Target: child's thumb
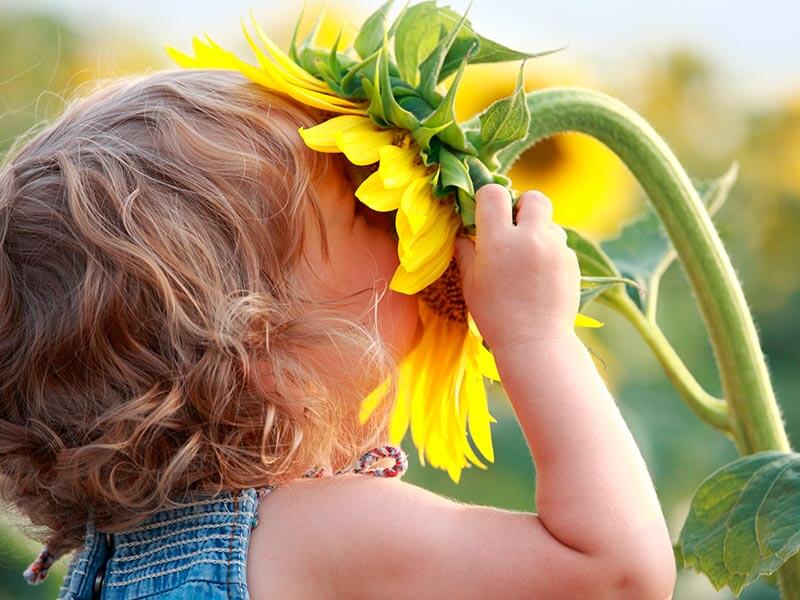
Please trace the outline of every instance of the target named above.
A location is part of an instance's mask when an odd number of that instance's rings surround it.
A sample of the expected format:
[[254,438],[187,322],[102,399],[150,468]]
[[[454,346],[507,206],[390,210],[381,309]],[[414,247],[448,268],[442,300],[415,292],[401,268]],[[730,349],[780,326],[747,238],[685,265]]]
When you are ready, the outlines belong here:
[[475,244],[469,237],[459,232],[455,240],[454,253],[460,270],[462,274],[471,271],[475,253]]

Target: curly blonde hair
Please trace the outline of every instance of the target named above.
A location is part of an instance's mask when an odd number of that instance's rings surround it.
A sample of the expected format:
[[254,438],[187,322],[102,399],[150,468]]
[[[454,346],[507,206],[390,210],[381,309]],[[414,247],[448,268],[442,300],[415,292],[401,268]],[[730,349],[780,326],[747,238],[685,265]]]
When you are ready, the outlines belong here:
[[[58,555],[81,547],[89,517],[100,531],[125,531],[161,509],[177,507],[185,492],[211,492],[285,482],[320,464],[338,470],[383,439],[388,411],[386,403],[362,426],[357,421],[358,401],[397,366],[378,332],[375,294],[368,314],[357,316],[309,296],[298,273],[307,242],[303,224],[313,218],[327,257],[327,243],[315,185],[337,158],[306,149],[295,128],[317,124],[323,115],[272,93],[235,72],[220,70],[168,70],[95,82],[88,94],[82,88],[56,122],[17,140],[0,168],[0,494],[8,506],[27,516],[26,533]],[[353,358],[362,376],[324,368],[310,357],[324,350]]]

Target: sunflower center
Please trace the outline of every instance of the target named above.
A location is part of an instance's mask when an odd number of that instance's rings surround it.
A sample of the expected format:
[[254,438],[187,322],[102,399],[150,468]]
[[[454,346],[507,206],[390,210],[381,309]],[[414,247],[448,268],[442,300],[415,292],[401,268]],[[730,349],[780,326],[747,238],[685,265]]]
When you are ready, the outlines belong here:
[[461,276],[456,259],[453,258],[444,273],[435,281],[423,289],[419,293],[424,302],[437,314],[455,323],[466,324],[467,320],[467,307],[462,293]]

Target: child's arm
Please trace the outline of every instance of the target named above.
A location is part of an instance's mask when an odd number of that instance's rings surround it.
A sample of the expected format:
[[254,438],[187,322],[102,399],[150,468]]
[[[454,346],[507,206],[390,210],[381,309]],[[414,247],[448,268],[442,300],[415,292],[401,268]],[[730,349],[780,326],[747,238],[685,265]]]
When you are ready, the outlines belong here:
[[541,522],[553,536],[566,545],[588,555],[651,563],[655,570],[675,571],[674,556],[661,508],[643,458],[614,401],[584,345],[575,333],[574,320],[578,309],[580,274],[576,254],[566,246],[566,232],[552,222],[553,206],[546,196],[532,191],[521,195],[515,225],[506,190],[497,185],[481,188],[476,206],[477,239],[475,245],[465,239],[458,240],[459,263],[464,276],[464,295],[470,310],[495,357],[503,385],[519,420],[537,466],[536,505]]
[[[575,254],[566,247],[563,229],[553,226],[551,202],[539,194],[523,194],[515,226],[505,190],[496,185],[480,189],[476,207],[477,237],[475,245],[466,239],[458,240],[458,259],[464,278],[464,296],[480,330],[494,352],[502,382],[522,426],[537,465],[537,514],[463,505],[404,482],[359,476],[294,482],[271,494],[264,512],[265,530],[253,547],[269,567],[254,584],[269,597],[269,591],[286,591],[287,571],[298,569],[287,581],[304,580],[317,598],[569,598],[663,600],[670,598],[675,582],[675,565],[669,535],[645,463],[612,398],[572,326],[578,306],[579,274]],[[290,513],[291,523],[277,521]]]

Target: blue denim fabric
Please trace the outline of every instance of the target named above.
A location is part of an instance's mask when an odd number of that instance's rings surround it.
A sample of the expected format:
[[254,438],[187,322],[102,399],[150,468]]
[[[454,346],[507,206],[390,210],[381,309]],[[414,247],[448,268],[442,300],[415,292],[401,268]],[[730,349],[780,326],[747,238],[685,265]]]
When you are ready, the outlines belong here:
[[[254,487],[238,492],[227,491],[213,497],[193,500],[189,506],[158,512],[138,527],[120,534],[109,534],[97,531],[90,520],[87,524],[85,543],[71,561],[59,595],[59,600],[108,600],[156,598],[164,600],[189,600],[208,599],[249,600],[246,578],[246,562],[251,529],[257,525],[256,512],[260,496]],[[99,573],[103,576],[99,593],[92,594]]]

